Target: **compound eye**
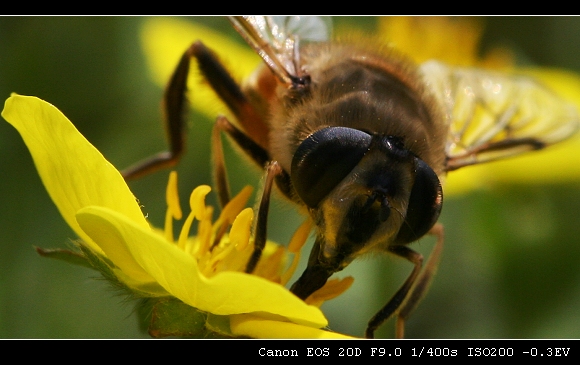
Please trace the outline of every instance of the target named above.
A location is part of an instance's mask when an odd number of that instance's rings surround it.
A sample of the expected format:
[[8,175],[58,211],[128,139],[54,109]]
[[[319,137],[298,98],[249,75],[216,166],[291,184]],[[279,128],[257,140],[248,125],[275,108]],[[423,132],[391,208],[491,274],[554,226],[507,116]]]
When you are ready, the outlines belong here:
[[407,212],[404,222],[397,236],[396,242],[402,244],[413,242],[425,235],[433,226],[437,221],[441,211],[443,198],[442,193],[442,188],[438,177],[434,171],[423,161],[419,158],[415,158],[416,172],[415,180],[410,194]]
[[291,169],[291,177],[292,183],[299,197],[309,208],[315,208],[357,165],[368,150],[371,142],[371,135],[362,131],[344,127],[328,127],[317,131],[310,135],[300,144],[293,157]]

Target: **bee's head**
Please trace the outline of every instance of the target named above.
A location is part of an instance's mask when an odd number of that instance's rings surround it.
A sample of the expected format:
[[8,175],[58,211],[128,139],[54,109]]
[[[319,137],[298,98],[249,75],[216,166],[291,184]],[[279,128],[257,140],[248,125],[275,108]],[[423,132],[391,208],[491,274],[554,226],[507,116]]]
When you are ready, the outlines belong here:
[[437,221],[442,205],[442,192],[438,177],[428,165],[404,147],[402,139],[398,137],[373,134],[351,128],[339,127],[327,127],[313,133],[301,143],[293,158],[291,172],[292,183],[298,196],[307,207],[318,228],[318,239],[320,246],[318,257],[319,263],[335,271],[341,270],[357,256],[373,250],[383,249],[390,245],[407,244],[423,236]]

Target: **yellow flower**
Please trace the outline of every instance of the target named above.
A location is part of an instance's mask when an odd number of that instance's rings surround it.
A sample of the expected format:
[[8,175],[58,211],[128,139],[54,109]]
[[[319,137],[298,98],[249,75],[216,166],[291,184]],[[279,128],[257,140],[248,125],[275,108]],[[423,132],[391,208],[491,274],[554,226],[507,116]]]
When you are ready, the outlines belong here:
[[[35,97],[13,95],[6,101],[2,116],[19,131],[33,157],[36,167],[49,194],[65,220],[81,239],[80,245],[86,256],[94,256],[112,272],[119,282],[138,296],[159,299],[159,304],[177,303],[173,308],[185,305],[194,311],[208,314],[206,327],[218,322],[216,331],[236,336],[268,335],[250,325],[240,326],[249,317],[268,323],[270,329],[285,328],[281,331],[270,332],[282,337],[341,337],[341,335],[318,329],[327,326],[327,321],[319,309],[300,300],[280,284],[282,275],[275,269],[284,263],[275,245],[269,243],[258,271],[263,277],[239,272],[252,248],[248,245],[251,210],[241,210],[250,191],[245,191],[231,201],[213,226],[210,219],[212,207],[205,207],[204,198],[211,188],[202,186],[193,191],[190,201],[192,212],[186,221],[180,236],[175,243],[171,234],[171,217],[180,219],[181,211],[176,196],[176,175],[172,176],[167,192],[168,208],[168,226],[165,233],[150,227],[139,205],[120,174],[76,129],[70,121],[55,107]],[[230,240],[226,237],[211,250],[212,235],[222,224],[233,225]],[[198,235],[192,238],[187,236],[194,217],[199,221]],[[228,320],[223,327],[223,318],[232,319],[231,334]],[[274,270],[267,268],[271,264]]]
[[401,52],[410,57],[414,62],[419,63],[434,59],[456,66],[473,66],[489,68],[506,68],[513,65],[513,56],[510,50],[503,48],[495,48],[482,57],[479,57],[479,42],[485,28],[479,18],[465,17],[457,17],[453,18],[432,16],[424,17],[402,17],[383,17],[379,19],[378,26],[379,37]]

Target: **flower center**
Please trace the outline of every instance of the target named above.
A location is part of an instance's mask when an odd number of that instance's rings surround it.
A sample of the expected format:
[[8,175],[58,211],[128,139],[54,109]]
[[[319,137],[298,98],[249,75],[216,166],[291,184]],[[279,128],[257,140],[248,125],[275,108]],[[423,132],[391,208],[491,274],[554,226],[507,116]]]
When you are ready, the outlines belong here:
[[[189,198],[190,212],[184,222],[176,242],[173,236],[173,220],[182,220],[182,215],[177,186],[177,172],[170,172],[166,193],[167,208],[164,233],[166,239],[197,259],[199,270],[207,278],[223,271],[234,271],[243,272],[254,249],[252,233],[253,209],[245,208],[253,189],[248,185],[224,207],[216,221],[212,223],[213,207],[205,205],[205,198],[212,189],[205,184],[194,189]],[[306,220],[297,230],[290,241],[287,248],[268,241],[257,266],[252,274],[285,286],[293,275],[300,260],[300,253],[312,230],[312,220]],[[326,300],[334,298],[349,288],[353,281],[351,276],[340,280],[334,278],[307,299],[307,303],[319,306]],[[198,220],[197,235],[189,236],[194,220]],[[289,258],[291,253],[293,257],[290,262]]]
[[[181,249],[195,257],[198,262],[199,269],[206,277],[210,277],[221,271],[234,271],[243,272],[248,261],[254,249],[251,231],[254,214],[252,208],[245,208],[253,189],[248,185],[226,205],[215,222],[211,221],[214,208],[205,204],[205,198],[212,189],[206,185],[199,186],[192,191],[189,201],[190,211],[184,222],[176,241],[173,236],[173,221],[182,219],[182,215],[177,186],[177,174],[174,170],[170,174],[166,192],[167,211],[165,220],[164,235],[167,240],[174,243]],[[271,281],[284,284],[290,279],[298,263],[300,257],[299,253],[307,238],[310,230],[310,226],[304,226],[294,237],[288,249],[268,241],[261,259],[253,275],[261,276]],[[194,221],[197,221],[197,234],[192,236],[190,232]],[[294,258],[291,263],[287,265],[289,253],[294,253]]]

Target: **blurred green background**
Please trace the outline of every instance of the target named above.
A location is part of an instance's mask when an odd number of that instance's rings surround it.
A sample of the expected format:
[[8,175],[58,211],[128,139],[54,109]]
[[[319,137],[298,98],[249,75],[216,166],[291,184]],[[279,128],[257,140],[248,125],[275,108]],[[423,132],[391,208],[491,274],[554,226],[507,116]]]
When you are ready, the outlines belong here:
[[[408,322],[406,335],[411,338],[580,338],[580,182],[553,185],[507,184],[491,190],[481,190],[457,197],[447,197],[441,220],[447,229],[444,254],[431,290]],[[139,38],[141,17],[0,17],[0,97],[7,98],[11,92],[37,96],[57,106],[98,149],[117,167],[122,168],[165,147],[161,125],[159,105],[162,89],[150,80]],[[39,257],[32,247],[66,247],[75,236],[65,224],[42,186],[29,154],[17,132],[5,122],[0,122],[0,300],[0,338],[137,338],[148,336],[139,331],[132,303],[111,289],[94,271]],[[486,19],[484,46],[501,44],[510,46],[532,64],[566,68],[580,72],[580,17],[495,17]],[[333,329],[355,335],[362,335],[367,321],[395,291],[411,270],[411,264],[387,256],[359,259],[344,272],[355,277],[355,284],[348,292],[323,307]],[[188,152],[179,167],[181,192],[184,202],[193,186],[211,182],[209,155],[209,137],[212,121],[192,112],[190,120],[195,122],[195,129],[190,132]],[[129,184],[155,224],[162,226],[165,208],[163,195],[168,172],[160,172]],[[272,213],[271,238],[285,243],[301,220],[291,207],[278,200]],[[261,174],[230,154],[228,158],[233,191],[246,184],[256,185]],[[370,29],[375,24],[372,18],[340,18],[335,23]],[[202,18],[197,20],[235,36],[224,19]],[[425,239],[412,246],[423,252],[429,252],[433,240]],[[393,337],[393,324],[388,322],[377,334],[386,337]]]

